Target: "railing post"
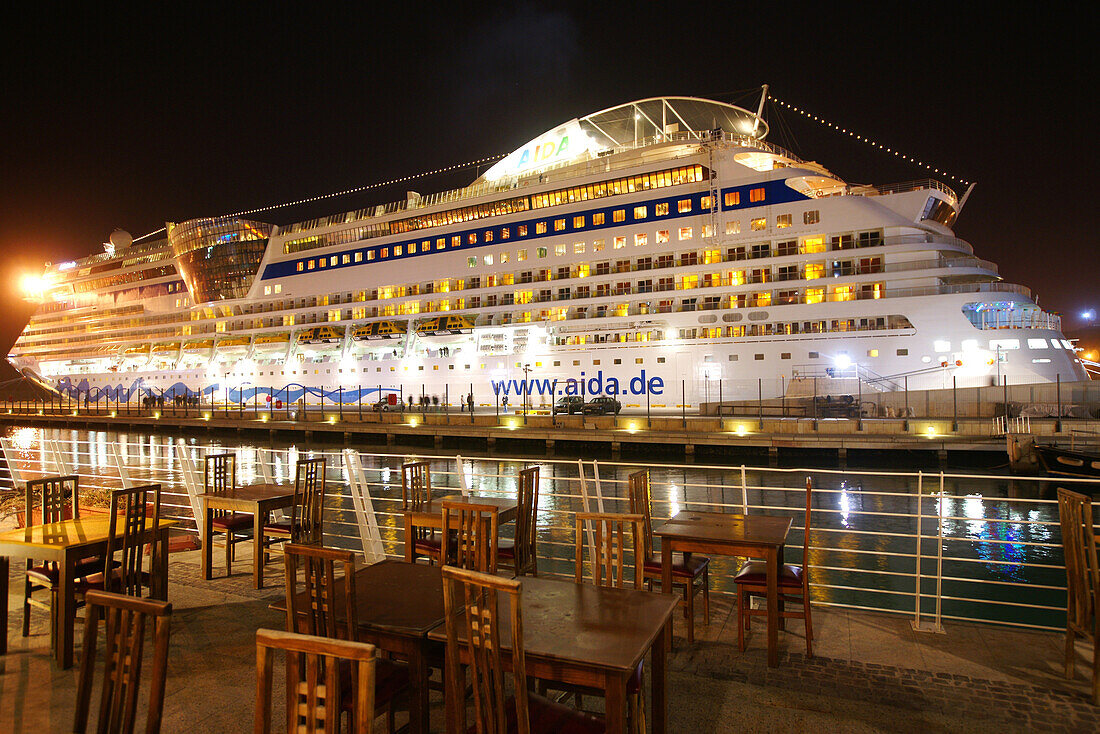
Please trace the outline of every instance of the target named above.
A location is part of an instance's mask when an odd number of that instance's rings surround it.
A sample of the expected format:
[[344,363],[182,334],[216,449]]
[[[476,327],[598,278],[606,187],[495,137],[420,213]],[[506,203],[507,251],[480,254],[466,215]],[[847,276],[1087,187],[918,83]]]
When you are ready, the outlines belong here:
[[919,470],[916,497],[916,535],[917,539],[915,565],[915,616],[912,625],[914,630],[921,630],[921,583],[922,561],[922,528],[923,512],[922,508],[923,472]]
[[742,515],[748,515],[747,494],[746,467],[742,463],[740,472],[741,480]]
[[943,533],[944,515],[944,474],[941,470],[940,479],[937,520],[938,520],[937,547],[937,575],[934,632],[944,634],[941,622],[942,616],[942,585],[943,575],[942,571],[943,559],[943,545],[944,537]]
[[466,474],[463,467],[463,460],[461,455],[456,455],[456,464],[461,484],[461,493],[463,497],[469,497],[471,489],[468,476]]

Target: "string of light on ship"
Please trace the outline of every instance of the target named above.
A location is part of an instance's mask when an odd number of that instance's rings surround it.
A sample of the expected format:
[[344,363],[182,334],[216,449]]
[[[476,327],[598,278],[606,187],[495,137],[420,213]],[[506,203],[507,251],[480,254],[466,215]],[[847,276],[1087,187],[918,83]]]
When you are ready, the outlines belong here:
[[[341,191],[243,211],[222,216],[234,217],[260,213],[297,205],[330,199],[404,182],[448,172],[502,159],[507,154],[501,154],[436,169]],[[943,175],[965,186],[972,183],[923,162],[840,126],[825,120],[802,109],[771,96],[771,101],[805,117],[869,145],[873,148],[884,151],[932,172]],[[133,239],[136,242],[166,231],[165,227]]]
[[885,146],[855,132],[821,118],[807,111],[772,97],[771,101],[818,123],[869,145],[873,148],[884,151],[932,172],[943,175],[965,186],[969,186],[972,182],[962,179],[951,174],[891,148]]

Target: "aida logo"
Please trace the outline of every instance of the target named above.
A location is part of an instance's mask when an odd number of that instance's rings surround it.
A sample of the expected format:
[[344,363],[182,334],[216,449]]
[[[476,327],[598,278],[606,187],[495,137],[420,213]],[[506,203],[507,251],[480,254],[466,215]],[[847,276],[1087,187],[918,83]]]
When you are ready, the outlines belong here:
[[530,148],[524,149],[516,166],[518,170],[523,170],[530,166],[540,164],[553,158],[561,158],[567,153],[569,146],[569,136],[566,134],[556,141],[552,140],[542,142],[534,146],[533,150]]

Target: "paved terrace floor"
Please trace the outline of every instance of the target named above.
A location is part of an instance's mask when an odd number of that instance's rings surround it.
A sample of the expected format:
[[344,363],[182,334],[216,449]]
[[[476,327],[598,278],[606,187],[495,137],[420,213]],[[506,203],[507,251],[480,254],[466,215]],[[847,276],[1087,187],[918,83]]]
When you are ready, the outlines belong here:
[[[821,608],[814,611],[815,658],[806,659],[802,622],[789,621],[790,631],[780,634],[781,666],[767,669],[763,622],[755,619],[748,649],[739,654],[736,641],[736,614],[729,598],[715,597],[710,626],[703,627],[700,612],[697,643],[689,648],[679,616],[669,679],[670,731],[693,733],[735,731],[766,732],[806,731],[855,732],[1100,731],[1100,710],[1087,702],[1086,647],[1079,647],[1078,679],[1067,682],[1061,675],[1061,635],[987,625],[948,623],[944,635],[914,633],[906,617]],[[254,631],[259,627],[281,628],[282,617],[267,606],[281,597],[281,564],[268,566],[272,585],[261,591],[252,590],[247,550],[239,556],[233,577],[201,581],[198,552],[175,553],[171,558],[170,599],[174,606],[163,732],[244,732],[252,728],[255,669]],[[34,611],[31,637],[20,637],[22,579],[14,567],[10,583],[9,654],[0,659],[0,732],[70,732],[77,672],[57,670],[50,655],[45,612]],[[443,731],[443,702],[439,693],[432,693],[432,731]],[[602,702],[589,696],[585,706],[596,710]],[[283,701],[277,689],[273,701]]]

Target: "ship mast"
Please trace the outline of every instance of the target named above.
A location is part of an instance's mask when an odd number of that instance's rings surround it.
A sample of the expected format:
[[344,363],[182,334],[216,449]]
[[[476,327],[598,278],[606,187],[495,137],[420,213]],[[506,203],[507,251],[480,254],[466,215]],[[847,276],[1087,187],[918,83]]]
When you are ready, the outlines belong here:
[[762,87],[762,95],[758,107],[752,130],[754,137],[757,131],[767,96],[769,85],[765,83]]

